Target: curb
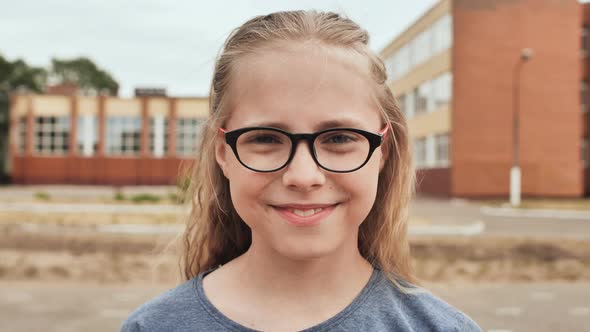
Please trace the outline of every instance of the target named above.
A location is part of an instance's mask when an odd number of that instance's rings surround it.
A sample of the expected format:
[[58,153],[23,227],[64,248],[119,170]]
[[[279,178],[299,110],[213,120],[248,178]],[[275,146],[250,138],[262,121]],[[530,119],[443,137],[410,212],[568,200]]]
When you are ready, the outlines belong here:
[[590,212],[566,210],[544,209],[522,209],[503,207],[495,207],[485,206],[480,208],[481,213],[491,216],[508,217],[540,218],[563,219],[590,220]]

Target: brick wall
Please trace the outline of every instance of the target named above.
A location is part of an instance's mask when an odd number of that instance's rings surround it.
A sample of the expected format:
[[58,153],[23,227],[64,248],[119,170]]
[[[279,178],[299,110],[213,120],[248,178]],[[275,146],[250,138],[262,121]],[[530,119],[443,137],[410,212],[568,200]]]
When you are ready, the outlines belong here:
[[523,48],[533,48],[533,58],[522,66],[520,77],[520,163],[523,175],[522,190],[524,196],[579,196],[584,194],[584,173],[580,157],[583,115],[580,109],[580,87],[582,67],[580,40],[582,6],[574,0],[454,0],[452,9],[453,17],[454,43],[452,59],[454,71],[452,117],[452,193],[457,196],[507,196],[509,189],[509,170],[512,165],[513,141],[512,129],[514,69]]

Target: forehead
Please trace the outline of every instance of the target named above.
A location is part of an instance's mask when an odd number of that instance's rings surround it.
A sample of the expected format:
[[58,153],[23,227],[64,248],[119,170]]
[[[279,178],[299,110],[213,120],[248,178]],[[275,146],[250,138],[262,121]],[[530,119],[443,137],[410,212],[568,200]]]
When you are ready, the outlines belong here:
[[308,131],[321,122],[343,120],[363,129],[376,130],[380,125],[380,114],[373,98],[372,88],[373,84],[368,73],[367,61],[361,56],[350,51],[308,43],[296,43],[295,45],[271,48],[261,52],[244,56],[237,61],[232,69],[232,79],[230,91],[230,114],[226,126],[230,129],[267,123],[280,123],[285,129],[299,131]]

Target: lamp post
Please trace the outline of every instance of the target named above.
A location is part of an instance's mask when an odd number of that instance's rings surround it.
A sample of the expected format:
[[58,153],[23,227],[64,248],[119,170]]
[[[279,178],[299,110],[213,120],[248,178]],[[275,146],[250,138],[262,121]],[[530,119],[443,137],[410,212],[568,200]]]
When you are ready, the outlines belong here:
[[520,206],[521,200],[521,172],[519,164],[519,124],[520,88],[520,75],[523,64],[531,58],[533,54],[533,50],[529,48],[524,48],[521,52],[519,60],[514,68],[513,75],[513,149],[513,165],[510,171],[510,202],[513,207],[517,207]]

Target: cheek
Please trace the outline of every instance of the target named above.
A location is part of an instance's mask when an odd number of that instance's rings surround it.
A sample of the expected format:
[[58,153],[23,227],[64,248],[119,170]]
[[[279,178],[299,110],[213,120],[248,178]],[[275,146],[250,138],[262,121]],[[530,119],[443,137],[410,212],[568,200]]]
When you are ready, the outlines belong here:
[[229,167],[228,169],[230,174],[229,180],[230,192],[232,200],[232,204],[242,219],[249,225],[253,215],[260,213],[261,203],[265,203],[263,201],[264,193],[271,180],[267,174],[251,172],[241,166],[238,168]]
[[344,190],[347,191],[354,205],[360,209],[369,211],[375,200],[378,184],[380,158],[372,158],[367,164],[360,169],[352,173],[343,174],[338,177],[339,183]]

